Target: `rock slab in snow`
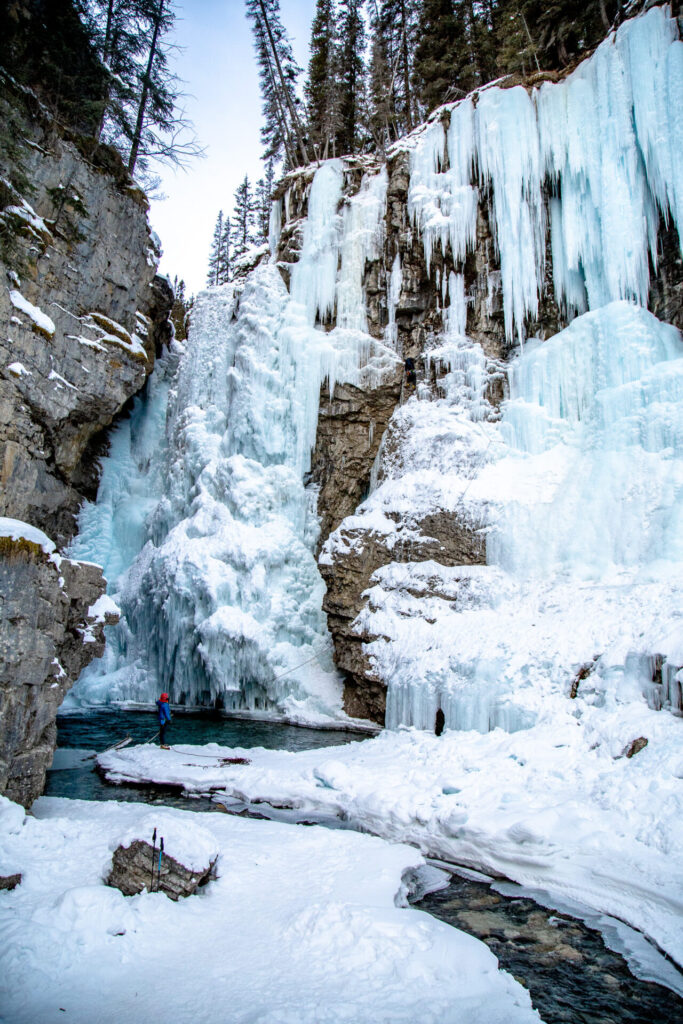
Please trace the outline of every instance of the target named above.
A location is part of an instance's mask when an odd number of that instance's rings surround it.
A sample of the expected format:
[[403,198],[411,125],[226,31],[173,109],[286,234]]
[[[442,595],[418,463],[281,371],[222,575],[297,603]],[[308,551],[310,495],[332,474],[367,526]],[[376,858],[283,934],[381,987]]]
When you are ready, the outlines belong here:
[[9,875],[0,875],[0,890],[12,890],[22,883],[22,873],[16,873]]
[[154,872],[154,890],[163,892],[174,901],[192,895],[198,887],[207,883],[213,875],[218,853],[214,842],[207,842],[209,835],[204,829],[197,829],[195,834],[186,828],[180,836],[167,829],[158,828],[157,833],[160,839],[164,831],[170,834],[164,847],[174,853],[175,857],[164,851],[159,871],[159,846],[154,847],[145,840],[126,835],[114,852],[111,871],[107,879],[107,885],[118,888],[124,895],[131,896],[152,888],[152,872]]

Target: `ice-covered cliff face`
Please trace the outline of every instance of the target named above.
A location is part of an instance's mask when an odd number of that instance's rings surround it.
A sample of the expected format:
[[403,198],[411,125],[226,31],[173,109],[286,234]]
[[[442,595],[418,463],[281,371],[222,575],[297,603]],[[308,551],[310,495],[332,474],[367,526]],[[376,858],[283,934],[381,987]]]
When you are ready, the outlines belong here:
[[[321,603],[333,633],[336,662],[346,674],[346,709],[382,719],[387,693],[387,723],[432,727],[439,706],[451,728],[521,728],[566,705],[574,677],[585,664],[581,699],[599,702],[648,698],[652,705],[680,706],[683,437],[680,410],[683,351],[680,334],[645,309],[660,280],[658,237],[668,224],[681,231],[683,45],[667,8],[626,23],[568,78],[533,89],[490,87],[443,111],[393,150],[386,172],[367,173],[354,195],[341,201],[358,166],[329,160],[311,178],[299,174],[273,209],[271,264],[259,266],[242,285],[203,294],[173,382],[165,434],[160,404],[138,410],[158,425],[138,451],[127,439],[137,420],[120,428],[102,486],[135,456],[124,486],[104,488],[96,506],[85,510],[75,556],[98,561],[104,546],[117,560],[109,581],[126,614],[103,664],[80,681],[78,699],[150,699],[161,685],[177,700],[269,709],[301,717],[338,711],[340,699]],[[314,560],[318,516],[337,522],[304,480],[343,476],[344,467],[311,465],[334,430],[319,412],[321,387],[348,386],[369,397],[396,372],[397,357],[416,360],[417,387],[407,380],[367,481],[371,494],[325,543],[319,563],[327,594]],[[126,529],[133,519],[138,539],[122,560],[111,531]],[[295,252],[287,272],[288,292],[276,261]],[[129,497],[139,489],[149,515]]]
[[[156,380],[149,398],[115,434],[97,504],[84,509],[76,551],[97,561],[107,554],[105,570],[120,601],[126,619],[112,637],[106,659],[81,681],[77,697],[87,700],[150,699],[159,686],[168,689],[173,700],[193,704],[216,704],[232,709],[275,710],[290,717],[311,718],[340,711],[341,692],[322,609],[323,585],[313,553],[317,538],[316,489],[304,487],[315,439],[322,380],[373,384],[398,362],[392,350],[366,332],[363,276],[366,259],[381,246],[386,172],[370,176],[340,214],[344,167],[339,160],[322,165],[312,181],[299,261],[292,268],[289,293],[275,264],[261,265],[242,284],[209,291],[198,298],[186,351],[168,358],[179,360],[177,370],[166,365],[166,383]],[[315,325],[338,309],[338,327],[326,332]],[[171,380],[173,389],[166,428],[162,412]]]
[[[382,715],[377,687],[387,691],[386,723],[432,727],[439,706],[451,728],[524,728],[545,714],[565,711],[575,678],[585,665],[584,696],[595,703],[641,698],[681,711],[681,530],[683,348],[679,332],[644,310],[659,272],[658,233],[665,222],[683,228],[679,203],[683,169],[680,109],[683,45],[665,7],[627,23],[568,78],[533,90],[489,88],[447,109],[398,147],[411,156],[407,206],[444,305],[443,326],[423,346],[425,377],[416,396],[396,413],[382,447],[373,494],[329,539],[322,558],[335,637],[353,681],[352,706]],[[481,321],[482,291],[492,306],[502,296],[502,333],[523,342],[549,292],[568,328],[549,340],[527,339],[510,364],[501,416],[491,395],[498,368],[488,352],[472,342]],[[481,253],[482,205],[495,234],[500,260],[473,274],[473,256]],[[434,390],[429,371],[436,363],[445,373]],[[341,591],[355,586],[354,600],[345,611]],[[343,622],[357,614],[351,631]]]

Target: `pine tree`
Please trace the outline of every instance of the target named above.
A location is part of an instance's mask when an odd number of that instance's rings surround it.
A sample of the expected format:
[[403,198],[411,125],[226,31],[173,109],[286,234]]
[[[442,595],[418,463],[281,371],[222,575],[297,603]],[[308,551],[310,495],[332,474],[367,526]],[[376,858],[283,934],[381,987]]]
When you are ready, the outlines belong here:
[[262,133],[266,157],[280,157],[284,149],[287,164],[294,167],[299,163],[308,163],[308,155],[295,92],[296,80],[301,70],[294,59],[292,49],[280,17],[279,0],[246,0],[247,17],[251,21],[259,73],[264,121]]
[[218,284],[226,284],[231,280],[232,274],[231,241],[231,221],[229,217],[226,217],[222,229],[217,267],[217,272]]
[[318,157],[324,159],[335,152],[336,137],[339,127],[339,94],[336,78],[336,73],[339,62],[336,13],[334,0],[317,0],[315,17],[312,25],[308,74],[305,90],[308,112],[308,128],[310,137]]
[[184,165],[188,159],[201,153],[193,128],[181,108],[180,81],[169,66],[173,47],[167,41],[176,20],[172,0],[93,0],[94,17],[99,30],[99,54],[108,75],[107,88],[100,114],[99,134],[107,142],[126,152],[129,173],[146,172],[150,160],[157,159],[174,164]]
[[187,334],[186,326],[187,316],[192,304],[192,300],[187,297],[185,291],[186,286],[184,280],[179,280],[176,274],[173,287],[174,293],[174,300],[169,317],[174,327],[174,334],[176,339],[180,341],[186,340]]
[[223,211],[221,210],[218,215],[213,235],[208,264],[209,268],[207,278],[207,286],[211,287],[221,283],[221,258],[224,232],[223,219]]
[[413,85],[413,63],[418,10],[417,0],[384,0],[374,5],[369,73],[370,105],[370,123],[376,146],[381,149],[389,142],[410,131],[418,121],[417,106]]
[[255,231],[257,243],[267,243],[269,232],[271,202],[274,182],[274,170],[273,161],[269,160],[266,167],[266,177],[258,180],[255,189]]
[[529,70],[537,68],[561,68],[566,66],[586,49],[596,45],[616,21],[622,17],[625,4],[620,0],[549,0],[497,0],[498,42],[504,45],[506,41],[505,26],[511,26],[520,42],[520,54],[517,61],[509,43],[505,48],[506,70]]
[[418,28],[418,44],[415,51],[414,80],[421,106],[425,114],[447,100],[458,99],[485,81],[487,76],[484,69],[488,61],[483,59],[483,41],[487,39],[489,32],[484,23],[488,15],[487,8],[484,17],[481,13],[484,4],[473,5],[472,0],[423,0]]
[[254,230],[254,196],[247,174],[235,192],[231,232],[230,236],[233,262],[241,257],[255,243]]
[[365,48],[365,32],[363,16],[364,0],[340,0],[339,17],[339,33],[340,39],[338,69],[339,95],[339,117],[338,152],[351,154],[357,151],[362,134],[362,118],[365,95],[364,84],[364,67],[363,56]]
[[[20,3],[4,1],[0,6],[0,61],[5,71],[18,81],[32,88],[60,122],[88,135],[96,135],[102,111],[108,78],[98,54],[98,31],[82,0],[64,0],[48,3],[37,0],[24,0]],[[0,129],[9,128],[9,120]]]

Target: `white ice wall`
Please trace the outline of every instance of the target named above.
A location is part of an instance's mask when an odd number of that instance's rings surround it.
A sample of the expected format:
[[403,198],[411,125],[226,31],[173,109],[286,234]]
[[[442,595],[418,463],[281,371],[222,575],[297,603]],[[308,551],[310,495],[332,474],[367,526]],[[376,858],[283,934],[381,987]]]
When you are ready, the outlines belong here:
[[[368,178],[354,197],[342,205],[344,163],[335,159],[320,166],[311,185],[300,260],[292,269],[290,293],[274,263],[257,268],[241,286],[226,286],[201,293],[193,309],[189,337],[171,395],[166,426],[165,409],[141,405],[140,415],[154,418],[144,484],[151,498],[144,505],[135,500],[141,487],[131,469],[130,424],[126,421],[115,436],[97,504],[84,510],[77,548],[93,560],[118,559],[110,580],[125,617],[112,632],[105,658],[83,675],[71,700],[85,702],[152,700],[160,687],[187,705],[221,703],[227,708],[265,710],[308,721],[340,713],[341,687],[332,660],[322,603],[323,585],[313,554],[318,532],[315,490],[303,487],[316,434],[321,383],[376,378],[397,357],[367,334],[363,277],[366,260],[379,257],[388,179],[385,171]],[[271,224],[273,240],[280,232],[280,209],[276,203]],[[117,490],[126,495],[113,510],[108,495]],[[319,324],[337,315],[339,326],[329,331]]]
[[[440,474],[393,469],[353,521],[359,527],[412,502],[416,511],[440,508],[465,525],[475,523],[477,507],[486,533],[488,567],[449,569],[429,564],[430,584],[420,597],[420,565],[387,565],[376,574],[357,627],[381,638],[366,647],[388,687],[387,724],[431,728],[439,706],[450,728],[522,729],[546,715],[565,713],[574,673],[596,657],[590,701],[637,700],[681,710],[683,529],[683,344],[679,332],[647,313],[651,262],[656,268],[659,221],[672,219],[683,239],[680,198],[683,175],[683,46],[668,8],[658,7],[624,25],[569,77],[533,90],[492,86],[442,111],[403,144],[411,150],[410,214],[423,242],[428,265],[436,245],[453,260],[442,336],[427,357],[449,370],[443,382],[445,397],[401,412],[410,425],[412,449],[431,452]],[[505,326],[508,339],[524,340],[526,318],[535,315],[544,274],[546,229],[550,230],[555,295],[569,318],[582,313],[567,329],[545,343],[531,338],[509,367],[509,394],[500,425],[493,424],[485,400],[486,361],[480,347],[467,340],[463,260],[475,243],[477,191],[491,189],[494,234],[500,257]],[[478,429],[488,441],[479,468],[462,453],[474,449]],[[448,464],[442,440],[457,416],[461,427]],[[652,681],[655,652],[665,657],[662,685]]]

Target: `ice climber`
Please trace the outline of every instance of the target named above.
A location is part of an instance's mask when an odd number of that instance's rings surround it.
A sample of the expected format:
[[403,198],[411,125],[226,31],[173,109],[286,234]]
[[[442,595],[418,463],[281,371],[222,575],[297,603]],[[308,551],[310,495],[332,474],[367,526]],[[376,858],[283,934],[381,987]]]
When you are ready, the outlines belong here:
[[171,720],[171,715],[169,705],[169,693],[162,693],[160,697],[156,702],[158,708],[160,745],[162,749],[171,749],[165,742],[165,734],[167,725]]

